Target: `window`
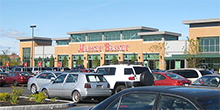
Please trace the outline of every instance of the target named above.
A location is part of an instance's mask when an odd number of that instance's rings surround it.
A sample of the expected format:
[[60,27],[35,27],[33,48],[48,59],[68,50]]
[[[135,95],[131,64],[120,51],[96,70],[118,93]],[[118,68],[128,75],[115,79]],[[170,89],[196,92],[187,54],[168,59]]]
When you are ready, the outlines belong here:
[[188,101],[178,97],[164,96],[162,96],[160,101],[159,102],[159,110],[195,110],[196,108]]
[[67,74],[63,74],[59,76],[55,79],[54,83],[63,83]]
[[153,75],[155,79],[155,81],[162,80],[166,79],[167,78],[162,75],[158,74],[153,74]]
[[41,74],[36,78],[46,79],[47,73],[43,73]]
[[202,52],[219,52],[219,37],[202,37],[198,38],[199,40],[199,51]]
[[115,75],[116,68],[112,68],[108,67],[110,68],[98,68],[97,72],[95,73],[100,73],[104,75]]
[[105,32],[104,35],[106,41],[113,40],[120,40],[120,32],[118,31],[119,32],[115,31],[117,32]]
[[124,74],[127,75],[133,75],[134,74],[132,68],[124,68]]
[[76,74],[69,74],[67,78],[66,83],[74,83],[78,81],[78,75]]
[[152,110],[153,107],[156,99],[157,94],[156,96],[156,94],[144,93],[133,93],[131,94],[127,94],[121,97],[120,97],[112,103],[111,103],[107,109],[108,110]]
[[87,39],[88,43],[90,41],[102,41],[102,33],[88,33],[87,35]]
[[87,81],[90,82],[107,82],[103,76],[101,75],[86,75]]

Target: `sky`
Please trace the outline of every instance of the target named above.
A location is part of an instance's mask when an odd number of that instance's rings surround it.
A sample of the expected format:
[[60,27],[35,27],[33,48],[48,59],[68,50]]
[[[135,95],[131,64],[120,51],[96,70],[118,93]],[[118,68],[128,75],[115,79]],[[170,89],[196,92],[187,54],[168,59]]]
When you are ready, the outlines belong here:
[[94,30],[105,29],[118,28],[133,27],[142,26],[159,29],[159,31],[166,31],[178,33],[183,35],[178,39],[185,40],[188,36],[189,26],[182,23],[185,20],[194,20],[203,19],[220,18],[220,0],[0,0],[0,54],[2,54],[2,51],[9,50],[10,53],[14,53],[19,54],[19,41],[17,38],[27,37],[31,37],[32,33],[30,26],[34,24],[37,26],[34,30],[34,36],[39,37],[56,38],[69,37],[68,32],[79,31]]

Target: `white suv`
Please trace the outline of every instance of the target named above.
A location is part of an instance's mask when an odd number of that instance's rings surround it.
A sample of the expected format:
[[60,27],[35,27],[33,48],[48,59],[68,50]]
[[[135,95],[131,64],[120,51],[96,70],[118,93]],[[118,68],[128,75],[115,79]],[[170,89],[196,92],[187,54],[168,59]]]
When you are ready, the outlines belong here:
[[196,68],[182,68],[178,69],[172,69],[165,72],[169,72],[176,73],[192,81],[193,82],[199,78],[203,76],[208,74],[212,74],[210,71],[202,69]]
[[107,65],[105,66],[100,66],[95,69],[95,72],[99,74],[103,74],[105,78],[106,78],[110,85],[110,89],[114,92],[112,93],[116,93],[124,89],[132,87],[143,86],[150,86],[154,85],[154,78],[151,72],[150,68],[142,66],[132,65]]

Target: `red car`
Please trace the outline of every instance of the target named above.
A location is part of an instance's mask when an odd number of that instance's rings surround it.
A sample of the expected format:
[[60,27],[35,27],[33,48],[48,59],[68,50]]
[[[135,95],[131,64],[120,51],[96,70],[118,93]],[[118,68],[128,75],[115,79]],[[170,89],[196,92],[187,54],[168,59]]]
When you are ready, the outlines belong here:
[[0,72],[0,87],[2,87],[6,82],[5,76],[6,78],[8,75],[8,73]]
[[19,84],[27,84],[29,78],[32,77],[28,72],[14,71],[16,72],[12,72],[8,74],[10,75],[4,78],[6,78],[6,84],[14,84],[12,85],[17,86]]
[[174,73],[160,72],[153,72],[153,75],[155,79],[154,81],[154,85],[157,86],[165,86],[169,85],[174,86],[187,86],[191,84],[191,81],[185,78],[184,77]]

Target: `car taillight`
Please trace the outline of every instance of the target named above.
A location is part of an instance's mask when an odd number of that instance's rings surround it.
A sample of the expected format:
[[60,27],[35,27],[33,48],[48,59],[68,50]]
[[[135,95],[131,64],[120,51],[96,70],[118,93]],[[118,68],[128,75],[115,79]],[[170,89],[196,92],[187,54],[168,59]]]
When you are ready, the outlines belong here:
[[89,83],[85,83],[84,88],[91,88],[91,84]]
[[177,82],[179,85],[183,85],[183,83],[182,82],[178,80]]
[[132,76],[127,79],[131,80],[135,80],[135,78],[136,77]]
[[22,77],[21,77],[22,80],[26,78]]

